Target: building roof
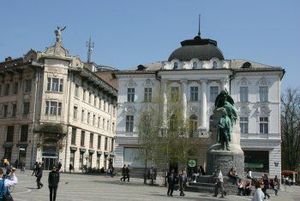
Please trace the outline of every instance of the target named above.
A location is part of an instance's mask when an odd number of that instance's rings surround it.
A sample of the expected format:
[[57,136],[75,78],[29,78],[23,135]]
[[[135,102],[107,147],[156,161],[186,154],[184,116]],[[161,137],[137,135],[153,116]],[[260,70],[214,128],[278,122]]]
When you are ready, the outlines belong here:
[[107,83],[116,90],[118,89],[118,84],[117,80],[115,76],[115,72],[118,72],[116,71],[109,70],[105,71],[101,70],[103,71],[98,71],[94,73],[101,79]]
[[169,57],[168,61],[172,61],[173,59],[177,59],[181,61],[188,61],[194,58],[198,59],[199,60],[209,60],[213,58],[217,58],[224,61],[224,57],[221,51],[217,46],[217,42],[215,40],[207,39],[203,39],[199,36],[196,36],[194,39],[182,41],[181,44],[183,46],[173,51]]

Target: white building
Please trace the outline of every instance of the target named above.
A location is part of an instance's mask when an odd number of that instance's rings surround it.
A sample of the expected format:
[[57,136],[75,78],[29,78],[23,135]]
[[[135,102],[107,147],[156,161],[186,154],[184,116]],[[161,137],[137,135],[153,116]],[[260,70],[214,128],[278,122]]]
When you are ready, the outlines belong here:
[[17,160],[29,169],[35,161],[44,162],[45,169],[51,168],[51,166],[60,161],[64,170],[69,170],[69,164],[73,165],[75,171],[80,171],[84,165],[95,169],[106,168],[112,159],[113,155],[115,133],[116,117],[117,90],[98,76],[92,71],[93,65],[82,62],[78,57],[69,55],[67,50],[61,45],[61,30],[56,30],[56,43],[42,52],[31,50],[23,57],[16,59],[7,58],[4,62],[0,63],[0,128],[1,132],[0,145],[0,157],[8,159],[13,163]]
[[156,97],[162,98],[164,103],[161,112],[165,120],[168,103],[168,92],[178,91],[182,98],[183,114],[186,119],[194,122],[196,126],[195,135],[203,139],[202,152],[197,159],[199,164],[206,165],[206,152],[210,134],[210,117],[213,111],[215,98],[222,89],[227,89],[235,101],[239,112],[241,135],[241,146],[245,154],[245,167],[260,172],[269,172],[271,176],[280,175],[281,169],[281,144],[280,121],[280,102],[281,80],[284,74],[284,69],[251,61],[234,59],[230,60],[224,59],[222,52],[218,49],[216,40],[204,39],[197,35],[194,39],[181,42],[182,47],[173,51],[168,60],[139,66],[134,70],[121,71],[116,74],[118,79],[118,106],[115,167],[121,167],[125,164],[129,164],[133,167],[140,168],[144,166],[138,159],[138,138],[137,122],[139,118],[139,111],[145,102],[151,102],[151,98]]

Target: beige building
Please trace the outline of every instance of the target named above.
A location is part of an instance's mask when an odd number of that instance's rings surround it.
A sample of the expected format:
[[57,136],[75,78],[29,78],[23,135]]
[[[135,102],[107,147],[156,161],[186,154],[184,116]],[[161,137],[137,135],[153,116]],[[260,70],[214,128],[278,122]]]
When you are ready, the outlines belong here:
[[31,50],[23,57],[16,59],[8,58],[0,64],[0,131],[1,135],[0,142],[0,157],[7,158],[14,163],[16,159],[30,169],[35,161],[43,162],[46,170],[59,161],[61,161],[63,170],[68,170],[71,163],[75,171],[79,171],[85,166],[98,169],[103,167],[106,169],[113,158],[116,118],[117,90],[94,72],[95,65],[82,62],[78,57],[70,56],[67,50],[62,46],[61,35],[62,29],[58,28],[55,32],[56,40],[55,44],[42,52]]

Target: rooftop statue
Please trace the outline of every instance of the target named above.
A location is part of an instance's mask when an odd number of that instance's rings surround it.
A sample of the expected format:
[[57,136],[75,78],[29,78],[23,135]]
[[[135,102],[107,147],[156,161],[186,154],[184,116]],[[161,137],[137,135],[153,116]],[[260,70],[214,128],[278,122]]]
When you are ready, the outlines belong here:
[[57,26],[57,28],[54,32],[56,36],[56,42],[61,44],[62,41],[61,36],[62,31],[64,31],[66,27],[67,26],[61,27]]
[[228,93],[227,91],[221,91],[219,95],[217,97],[215,101],[215,109],[221,113],[220,117],[218,121],[217,140],[221,145],[223,150],[230,150],[229,142],[231,141],[231,137],[233,125],[234,125],[237,119],[237,112],[235,106],[235,104],[232,98]]

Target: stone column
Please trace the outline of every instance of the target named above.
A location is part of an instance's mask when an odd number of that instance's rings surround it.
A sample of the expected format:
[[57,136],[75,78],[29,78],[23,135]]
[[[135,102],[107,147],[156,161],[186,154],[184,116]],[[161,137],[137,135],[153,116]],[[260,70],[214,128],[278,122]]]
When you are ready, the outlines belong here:
[[187,80],[181,80],[182,96],[183,111],[183,115],[184,123],[186,123],[187,117],[187,97],[188,89]]
[[201,82],[202,89],[201,91],[202,97],[201,95],[202,99],[202,106],[201,110],[202,108],[201,124],[201,128],[207,130],[207,80],[205,80]]
[[163,101],[163,126],[166,127],[167,125],[167,94],[168,96],[167,91],[167,81],[165,80],[162,81],[162,85]]

